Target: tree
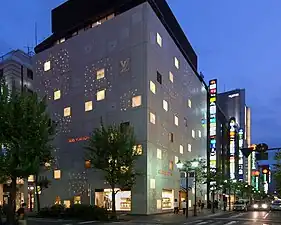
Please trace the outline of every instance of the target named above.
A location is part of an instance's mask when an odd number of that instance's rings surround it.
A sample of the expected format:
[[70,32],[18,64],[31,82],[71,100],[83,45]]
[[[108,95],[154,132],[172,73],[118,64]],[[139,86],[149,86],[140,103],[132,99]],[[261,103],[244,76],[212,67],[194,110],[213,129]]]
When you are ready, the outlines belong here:
[[49,116],[46,112],[46,103],[45,98],[40,100],[36,94],[19,93],[14,90],[10,91],[5,84],[1,83],[0,104],[0,143],[2,147],[2,154],[0,154],[0,178],[4,180],[10,180],[10,195],[8,203],[9,207],[9,211],[7,219],[8,224],[14,224],[14,215],[16,206],[15,202],[17,189],[17,178],[26,178],[30,175],[37,173],[39,167],[45,159],[51,155],[49,147],[50,135],[53,128],[50,122]]
[[[113,218],[116,218],[116,214],[115,197],[118,191],[123,188],[132,188],[136,181],[137,176],[141,174],[135,170],[135,163],[138,156],[138,152],[136,152],[134,147],[136,146],[135,138],[133,128],[128,126],[125,130],[122,127],[114,125],[106,126],[105,127],[102,121],[100,127],[94,130],[92,134],[86,147],[86,154],[87,160],[89,160],[92,168],[97,169],[103,171],[105,179],[108,183],[112,191],[112,214]],[[115,189],[120,188],[117,190]]]
[[274,177],[276,181],[276,188],[279,196],[281,196],[281,151],[278,151],[275,156],[276,162],[274,170]]

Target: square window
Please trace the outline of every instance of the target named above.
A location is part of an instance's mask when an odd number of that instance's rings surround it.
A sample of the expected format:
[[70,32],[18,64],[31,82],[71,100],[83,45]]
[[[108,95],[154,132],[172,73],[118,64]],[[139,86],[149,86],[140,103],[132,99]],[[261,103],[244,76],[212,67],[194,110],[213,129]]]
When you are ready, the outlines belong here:
[[161,84],[162,84],[162,76],[157,70],[157,82]]
[[169,135],[169,140],[170,142],[174,142],[174,136],[172,132],[170,132]]
[[191,152],[192,151],[192,147],[191,144],[188,144],[188,152]]
[[176,56],[175,58],[174,56],[174,64],[177,69],[179,69],[179,61]]
[[158,159],[162,159],[162,150],[161,149],[157,149],[157,157]]
[[192,138],[195,138],[195,132],[196,131],[192,130]]
[[88,101],[86,102],[85,103],[85,112],[90,111],[93,109],[93,105],[92,101]]
[[162,38],[159,33],[157,33],[156,37],[157,41],[156,39],[158,45],[161,47],[162,47]]
[[71,201],[69,200],[64,200],[63,205],[64,203],[65,208],[70,208],[71,204]]
[[142,145],[136,145],[133,147],[133,151],[135,155],[142,155],[143,151],[142,149]]
[[168,102],[165,100],[163,100],[163,109],[166,111],[168,111]]
[[157,123],[156,122],[156,118],[155,114],[154,114],[150,112],[150,122],[153,124]]
[[101,69],[96,72],[96,76],[97,80],[103,78],[104,78],[105,74],[105,69]]
[[141,96],[134,96],[132,99],[132,107],[137,107],[141,106],[142,102],[142,100]]
[[50,61],[46,61],[44,64],[44,70],[45,72],[50,70],[51,68],[51,62]]
[[101,100],[105,99],[105,89],[98,91],[97,94],[97,101],[101,101]]
[[183,154],[184,152],[184,150],[183,145],[180,145],[179,150],[180,154]]
[[189,108],[193,107],[192,106],[192,103],[190,99],[188,99],[187,103]]
[[179,120],[177,116],[174,116],[174,123],[177,127],[179,124]]
[[151,189],[155,189],[156,188],[156,184],[155,179],[150,179],[150,187]]
[[54,92],[54,100],[57,100],[61,98],[61,92],[62,91],[58,90]]
[[154,82],[150,81],[150,91],[155,94],[156,94],[156,86]]
[[173,84],[174,80],[174,76],[172,72],[169,72],[169,79]]
[[173,161],[169,161],[169,170],[173,170]]
[[66,107],[65,109],[64,107],[64,117],[70,116],[71,114],[71,108],[70,107]]
[[176,155],[175,157],[175,161],[174,161],[176,165],[179,161],[179,159]]
[[60,179],[61,177],[61,170],[54,170],[54,179]]
[[201,138],[201,131],[199,129],[198,133],[198,137]]

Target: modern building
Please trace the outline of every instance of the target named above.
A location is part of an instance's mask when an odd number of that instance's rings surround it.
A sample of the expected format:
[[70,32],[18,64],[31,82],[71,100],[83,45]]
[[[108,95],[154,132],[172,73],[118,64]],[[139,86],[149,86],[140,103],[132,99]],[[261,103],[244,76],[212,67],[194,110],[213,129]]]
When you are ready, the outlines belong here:
[[[33,84],[33,78],[32,61],[31,59],[32,55],[28,54],[21,50],[14,50],[0,57],[0,79],[4,79],[9,89],[15,89],[19,91],[26,91],[32,93],[34,89]],[[17,207],[19,207],[22,199],[26,202],[31,202],[26,198],[28,198],[27,185],[24,185],[24,181],[19,179],[18,182]],[[1,206],[4,202],[8,203],[9,189],[9,184],[0,184],[0,204]],[[2,149],[1,154],[3,151],[3,147]]]
[[137,167],[144,173],[132,190],[120,190],[117,195],[117,210],[130,211],[135,214],[149,214],[163,212],[173,209],[173,201],[180,198],[180,175],[175,163],[198,157],[206,157],[207,131],[206,123],[207,115],[207,87],[202,78],[197,72],[197,57],[171,10],[165,0],[110,0],[106,1],[94,0],[71,0],[61,5],[52,11],[52,35],[35,48],[34,67],[36,72],[35,81],[38,93],[47,95],[49,108],[54,120],[59,121],[59,129],[54,142],[56,163],[47,174],[52,186],[41,193],[42,206],[57,203],[62,203],[68,206],[72,203],[90,203],[111,208],[111,192],[100,171],[86,170],[84,164],[84,147],[92,130],[99,125],[101,116],[105,124],[118,123],[128,123],[134,127],[138,143],[136,147],[139,151],[140,155]]
[[230,177],[233,179],[241,180],[251,183],[251,178],[252,170],[255,166],[255,157],[254,153],[248,157],[248,159],[245,158],[240,150],[241,148],[250,146],[251,142],[251,117],[250,108],[246,106],[245,89],[237,89],[218,94],[218,104],[221,108],[230,122],[231,119],[234,119],[235,125],[231,128],[232,124],[229,128],[235,130],[235,139],[231,140],[230,147],[231,149],[233,146],[233,152],[230,152],[230,168],[231,166]]

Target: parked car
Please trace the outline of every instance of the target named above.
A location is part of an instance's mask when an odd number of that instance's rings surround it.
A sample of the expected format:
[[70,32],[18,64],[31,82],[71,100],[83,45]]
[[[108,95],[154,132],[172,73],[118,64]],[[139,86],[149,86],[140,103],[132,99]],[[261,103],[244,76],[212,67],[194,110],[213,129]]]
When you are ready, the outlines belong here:
[[251,205],[250,209],[256,211],[262,210],[263,211],[269,210],[269,204],[265,201],[256,201]]
[[281,200],[276,200],[272,202],[270,206],[270,210],[275,211],[281,211]]
[[243,200],[239,200],[235,202],[233,206],[233,210],[236,211],[248,211],[248,201]]

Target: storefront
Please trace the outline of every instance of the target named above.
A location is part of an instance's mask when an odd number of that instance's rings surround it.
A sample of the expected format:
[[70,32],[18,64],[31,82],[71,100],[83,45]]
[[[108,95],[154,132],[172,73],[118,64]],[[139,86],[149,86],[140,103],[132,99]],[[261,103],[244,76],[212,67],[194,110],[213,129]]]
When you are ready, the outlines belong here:
[[162,210],[169,210],[173,209],[174,195],[174,190],[170,190],[164,189],[162,191]]
[[[119,211],[131,211],[131,191],[122,191],[119,189],[115,189],[115,191],[119,190],[116,195],[115,197],[116,205],[116,210]],[[112,193],[111,189],[105,189],[103,190],[96,190],[95,193],[95,205],[99,206],[100,207],[104,207],[110,210],[112,209]]]

